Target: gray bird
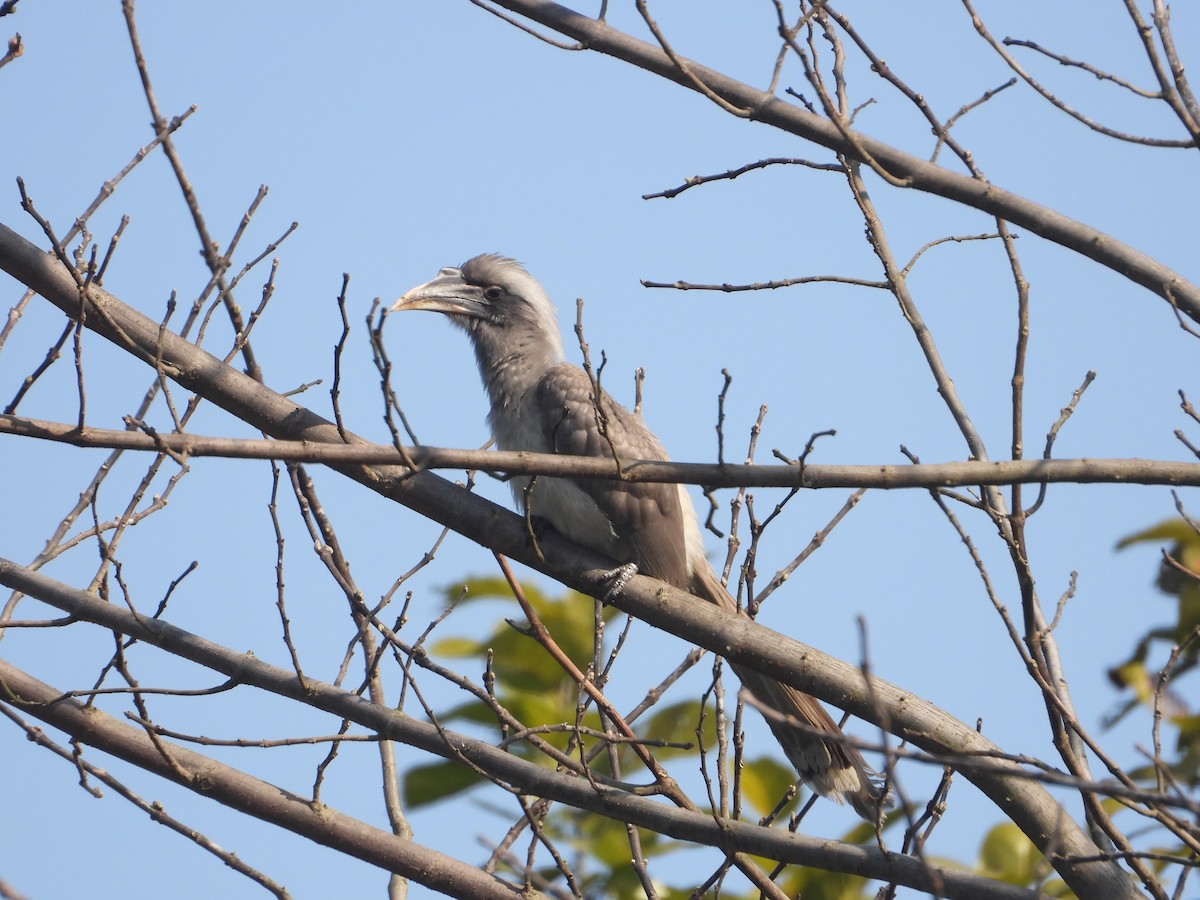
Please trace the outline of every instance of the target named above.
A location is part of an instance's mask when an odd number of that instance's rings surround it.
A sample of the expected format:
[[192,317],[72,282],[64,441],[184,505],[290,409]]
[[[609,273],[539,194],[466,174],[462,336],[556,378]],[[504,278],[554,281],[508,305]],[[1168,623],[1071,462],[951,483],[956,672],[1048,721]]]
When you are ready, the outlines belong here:
[[[490,403],[489,424],[498,449],[612,458],[614,448],[620,460],[668,460],[665,450],[637,415],[603,394],[600,402],[607,421],[607,438],[598,428],[591,378],[581,369],[565,362],[555,307],[540,284],[517,261],[489,253],[471,259],[458,268],[443,268],[436,278],[405,293],[391,310],[429,310],[444,313],[470,336]],[[529,477],[513,477],[510,482],[518,507],[529,502],[529,511],[574,542],[626,565],[625,574],[636,571],[687,591],[731,612],[738,608],[707,560],[690,495],[683,486],[584,478],[538,478],[526,501]],[[737,663],[731,666],[744,686],[764,705],[777,711],[783,718],[767,717],[768,724],[800,777],[820,794],[849,802],[864,819],[875,822],[885,801],[883,791],[857,749],[820,735],[842,736],[840,728],[816,699]]]

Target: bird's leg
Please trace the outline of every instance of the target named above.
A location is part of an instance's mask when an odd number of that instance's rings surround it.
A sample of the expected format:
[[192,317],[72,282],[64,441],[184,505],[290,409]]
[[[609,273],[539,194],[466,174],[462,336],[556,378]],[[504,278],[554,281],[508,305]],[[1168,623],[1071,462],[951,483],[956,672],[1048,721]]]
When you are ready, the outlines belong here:
[[607,572],[603,577],[608,583],[608,587],[600,601],[607,606],[619,595],[632,577],[638,573],[638,566],[632,561]]

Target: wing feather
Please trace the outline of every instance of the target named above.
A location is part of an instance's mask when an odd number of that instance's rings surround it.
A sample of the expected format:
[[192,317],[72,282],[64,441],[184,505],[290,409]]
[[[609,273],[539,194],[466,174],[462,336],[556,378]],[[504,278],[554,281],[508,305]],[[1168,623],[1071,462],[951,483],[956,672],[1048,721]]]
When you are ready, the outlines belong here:
[[[537,385],[536,399],[551,452],[612,459],[614,454],[623,463],[639,459],[667,461],[668,455],[638,415],[623,407],[602,391],[601,405],[606,436],[599,433],[592,381],[583,370],[565,363],[550,368]],[[637,564],[640,572],[686,589],[688,581],[684,524],[677,485],[581,478],[574,480],[610,522],[614,534],[629,553],[629,560]]]

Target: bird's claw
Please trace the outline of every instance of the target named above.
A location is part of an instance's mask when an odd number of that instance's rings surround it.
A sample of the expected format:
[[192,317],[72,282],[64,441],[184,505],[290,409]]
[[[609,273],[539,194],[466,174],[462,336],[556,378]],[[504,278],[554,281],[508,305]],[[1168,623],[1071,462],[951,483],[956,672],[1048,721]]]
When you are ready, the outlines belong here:
[[608,582],[608,586],[601,600],[606,606],[618,597],[631,578],[638,573],[638,566],[634,563],[630,562],[616,568],[605,574],[604,579]]

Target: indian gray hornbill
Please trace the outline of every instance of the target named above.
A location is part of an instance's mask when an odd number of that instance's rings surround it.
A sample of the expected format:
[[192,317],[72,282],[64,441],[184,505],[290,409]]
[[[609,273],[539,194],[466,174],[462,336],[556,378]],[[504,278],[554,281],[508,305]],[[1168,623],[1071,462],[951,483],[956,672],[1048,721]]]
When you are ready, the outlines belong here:
[[[444,313],[470,336],[490,403],[489,422],[496,446],[502,450],[578,455],[629,460],[668,460],[665,451],[640,418],[604,394],[601,401],[607,421],[605,437],[597,426],[591,378],[581,369],[566,362],[554,306],[541,285],[516,260],[487,253],[470,259],[459,268],[443,268],[436,278],[405,293],[391,310],[430,310]],[[681,485],[542,476],[529,496],[530,512],[574,542],[733,612],[738,608],[707,561],[695,512],[687,490]],[[822,795],[849,802],[862,817],[875,822],[884,801],[883,791],[857,750],[842,742],[821,738],[821,732],[840,737],[842,732],[822,705],[812,697],[739,664],[731,664],[742,683],[761,703],[779,712],[783,718],[768,717],[769,726],[801,778]],[[524,504],[529,477],[513,477],[510,482],[518,505]],[[788,718],[803,724],[809,731],[788,724]]]

